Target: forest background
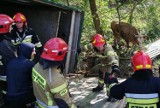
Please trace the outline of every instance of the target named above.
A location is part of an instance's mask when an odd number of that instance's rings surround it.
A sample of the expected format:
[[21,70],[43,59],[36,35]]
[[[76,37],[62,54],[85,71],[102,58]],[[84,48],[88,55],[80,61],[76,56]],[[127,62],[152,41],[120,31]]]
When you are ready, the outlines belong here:
[[[147,35],[147,39],[143,44],[145,45],[150,43],[158,39],[159,39],[160,35],[160,0],[50,0],[48,1],[53,1],[59,3],[78,9],[81,11],[84,11],[84,20],[83,24],[82,35],[80,44],[83,45],[89,44],[93,36],[97,33],[101,34],[107,39],[107,43],[112,44],[114,40],[113,35],[110,24],[113,20],[114,21],[126,22],[136,27],[140,34],[144,34]],[[78,70],[84,70],[88,71],[94,64],[93,63],[94,56],[90,57],[92,54],[88,53],[85,52],[79,59],[79,66]],[[121,52],[116,51],[120,54],[120,62],[122,71],[127,71],[131,71],[129,66],[126,67],[126,62],[127,64],[131,61],[129,61],[130,57],[131,54],[119,49]],[[158,59],[154,59],[155,63],[155,69],[157,70],[160,64],[160,60],[157,58]],[[128,76],[128,72],[126,75],[125,72],[124,72],[124,76]]]

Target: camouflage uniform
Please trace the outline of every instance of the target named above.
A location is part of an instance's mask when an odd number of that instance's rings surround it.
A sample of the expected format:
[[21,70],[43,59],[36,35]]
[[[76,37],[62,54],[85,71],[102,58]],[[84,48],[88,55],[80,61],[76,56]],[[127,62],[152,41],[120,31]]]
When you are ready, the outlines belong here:
[[[116,52],[114,51],[111,45],[107,44],[106,46],[105,44],[105,50],[102,52],[98,52],[96,56],[97,56],[96,64],[93,68],[89,70],[90,72],[95,71],[97,71],[99,73],[98,80],[98,85],[101,87],[103,87],[104,83],[104,76],[106,72],[111,73],[112,70],[111,69],[112,66],[115,65],[119,66],[119,59]],[[90,45],[86,45],[82,47],[82,50],[93,50],[93,45],[89,44]]]

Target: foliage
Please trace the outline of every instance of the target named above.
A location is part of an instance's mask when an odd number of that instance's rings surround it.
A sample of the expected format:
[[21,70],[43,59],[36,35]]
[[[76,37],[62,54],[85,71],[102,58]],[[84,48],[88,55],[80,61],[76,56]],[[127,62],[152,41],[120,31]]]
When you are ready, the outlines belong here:
[[[133,25],[139,30],[141,34],[147,34],[149,38],[147,39],[152,40],[153,40],[159,37],[160,33],[160,12],[160,7],[159,9],[160,1],[158,0],[96,0],[96,3],[98,11],[97,12],[100,18],[101,23],[101,27],[102,27],[105,33],[105,36],[110,43],[113,42],[113,35],[110,26],[111,21],[115,20],[118,21],[120,17],[120,21],[131,23]],[[89,0],[52,0],[52,1],[61,3],[65,5],[69,5],[70,6],[75,7],[85,12],[84,22],[83,27],[82,39],[82,43],[88,43],[94,34],[96,33],[95,30],[92,17],[90,8],[89,7]],[[119,14],[118,16],[117,10],[118,8]]]

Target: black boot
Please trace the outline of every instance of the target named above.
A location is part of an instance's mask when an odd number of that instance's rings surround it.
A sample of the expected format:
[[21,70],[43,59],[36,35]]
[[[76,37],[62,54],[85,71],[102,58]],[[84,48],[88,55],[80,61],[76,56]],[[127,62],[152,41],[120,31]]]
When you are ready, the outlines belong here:
[[97,87],[92,89],[93,92],[98,92],[104,89],[102,88],[104,87],[97,86]]

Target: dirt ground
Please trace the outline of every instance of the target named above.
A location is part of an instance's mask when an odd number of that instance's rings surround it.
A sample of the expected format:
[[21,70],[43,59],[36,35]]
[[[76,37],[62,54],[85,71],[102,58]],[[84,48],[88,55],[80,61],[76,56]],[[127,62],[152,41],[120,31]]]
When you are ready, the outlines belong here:
[[[84,78],[80,79],[78,78],[70,80],[69,79],[69,84],[70,92],[72,96],[73,101],[81,108],[124,108],[125,104],[126,103],[124,99],[122,100],[120,100],[116,102],[107,102],[107,98],[108,98],[106,95],[106,91],[105,93],[106,88],[104,86],[104,90],[101,90],[103,91],[97,93],[93,92],[92,93],[92,88],[96,87],[97,85],[97,81],[99,80],[95,77],[92,77],[88,78]],[[120,82],[124,80],[125,79],[119,79]]]

